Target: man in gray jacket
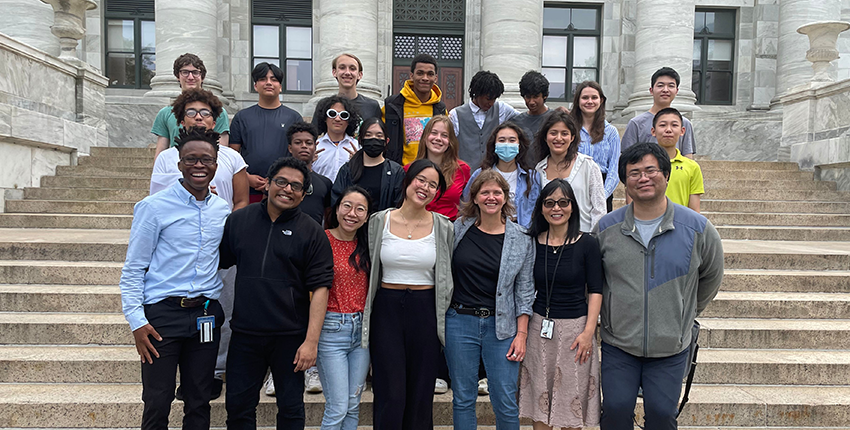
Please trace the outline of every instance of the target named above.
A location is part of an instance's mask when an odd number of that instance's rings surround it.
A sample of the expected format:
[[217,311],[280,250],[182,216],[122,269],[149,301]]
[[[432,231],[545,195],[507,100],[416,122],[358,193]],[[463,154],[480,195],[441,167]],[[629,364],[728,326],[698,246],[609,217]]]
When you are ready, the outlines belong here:
[[694,321],[716,295],[722,279],[724,263],[721,240],[713,225],[702,215],[670,201],[665,194],[671,166],[664,149],[654,143],[640,143],[632,146],[622,153],[619,164],[619,177],[634,202],[603,217],[594,230],[600,244],[605,275],[601,316],[603,412],[601,422],[601,430],[632,430],[636,399],[639,387],[643,389],[646,430],[677,429],[677,404],[681,390]]

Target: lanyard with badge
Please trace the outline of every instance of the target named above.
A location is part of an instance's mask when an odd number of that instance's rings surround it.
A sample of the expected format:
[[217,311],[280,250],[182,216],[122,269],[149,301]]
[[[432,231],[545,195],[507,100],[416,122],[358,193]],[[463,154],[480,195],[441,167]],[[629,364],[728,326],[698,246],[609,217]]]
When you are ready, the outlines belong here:
[[214,338],[213,333],[214,333],[215,319],[215,315],[208,315],[208,308],[210,301],[206,300],[204,307],[204,316],[198,317],[197,320],[197,327],[199,331],[200,339],[200,343],[206,343],[213,342]]
[[[548,264],[549,231],[547,231],[546,240],[546,250],[544,260],[544,268],[546,285],[546,313],[542,323],[540,337],[547,339],[553,339],[554,320],[549,319],[550,303],[556,276],[555,275],[550,283],[549,279]],[[558,267],[564,252],[564,248],[567,242],[567,238],[566,236],[554,268],[554,274],[557,274]],[[557,249],[553,245],[553,253],[558,253]]]

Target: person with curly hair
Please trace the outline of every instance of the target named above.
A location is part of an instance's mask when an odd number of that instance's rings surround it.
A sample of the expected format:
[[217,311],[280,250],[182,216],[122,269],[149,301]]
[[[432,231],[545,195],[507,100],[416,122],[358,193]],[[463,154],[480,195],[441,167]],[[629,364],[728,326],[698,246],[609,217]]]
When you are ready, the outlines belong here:
[[351,101],[347,98],[338,95],[325,98],[318,102],[317,109],[324,116],[319,122],[318,132],[321,136],[317,142],[317,158],[313,165],[313,170],[335,182],[338,171],[360,148],[357,140],[353,137],[360,124],[359,114]]

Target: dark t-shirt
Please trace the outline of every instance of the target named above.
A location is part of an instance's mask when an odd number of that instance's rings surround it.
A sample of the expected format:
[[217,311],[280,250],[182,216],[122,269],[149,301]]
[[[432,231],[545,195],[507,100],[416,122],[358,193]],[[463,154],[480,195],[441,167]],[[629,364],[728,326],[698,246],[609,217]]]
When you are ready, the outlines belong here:
[[[302,120],[301,114],[287,107],[282,105],[275,109],[265,109],[256,104],[238,112],[234,117],[230,127],[230,144],[236,144],[241,145],[241,153],[248,166],[247,170],[249,174],[266,177],[270,166],[279,158],[290,155],[286,135],[289,126],[293,123]],[[260,193],[251,188],[252,195]]]
[[[369,167],[365,167],[357,184],[368,191],[374,203],[377,203],[381,197],[381,183],[382,175],[384,171],[383,163],[376,166]],[[384,161],[385,164],[388,161]]]
[[550,109],[539,115],[532,115],[527,112],[518,115],[511,120],[520,126],[525,131],[530,143],[533,143],[536,135],[545,119],[554,111]]
[[452,266],[455,287],[452,302],[460,304],[466,307],[480,307],[495,310],[497,288],[502,249],[504,241],[504,233],[493,235],[480,231],[477,226],[471,226],[453,253]]
[[[557,319],[573,319],[587,315],[587,304],[586,295],[594,293],[602,294],[603,277],[601,254],[597,239],[588,234],[584,234],[574,243],[563,246],[557,253],[553,253],[553,248],[536,242],[536,258],[533,273],[537,293],[533,308],[534,312],[542,316],[546,316],[546,303],[548,286],[546,282],[544,259],[548,259],[548,279],[551,284],[554,278],[550,303],[549,317]],[[558,265],[556,273],[554,267]]]
[[[355,98],[351,100],[360,118],[360,122],[366,119],[374,117],[382,118],[382,114],[380,106],[376,100],[366,97],[359,93]],[[313,125],[318,129],[320,120],[325,118],[326,112],[318,112],[318,105],[311,121]]]
[[323,226],[325,210],[330,207],[332,182],[327,178],[317,173],[311,171],[311,182],[314,192],[310,195],[306,195],[299,206],[303,212],[318,222],[320,226]]

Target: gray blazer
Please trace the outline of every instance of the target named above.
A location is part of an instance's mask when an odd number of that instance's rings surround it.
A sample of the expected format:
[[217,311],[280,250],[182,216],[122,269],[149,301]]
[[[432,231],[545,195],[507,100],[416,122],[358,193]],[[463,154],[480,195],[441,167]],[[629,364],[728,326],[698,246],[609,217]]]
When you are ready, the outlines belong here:
[[[515,336],[517,332],[517,317],[524,314],[531,316],[535,294],[535,290],[533,278],[533,270],[535,258],[535,248],[532,238],[527,235],[522,227],[509,220],[506,225],[498,278],[496,302],[496,335],[499,340],[507,339]],[[470,227],[475,223],[475,219],[465,219],[461,217],[454,222],[454,249],[458,245]]]

